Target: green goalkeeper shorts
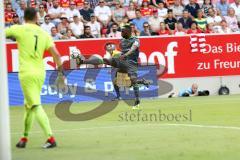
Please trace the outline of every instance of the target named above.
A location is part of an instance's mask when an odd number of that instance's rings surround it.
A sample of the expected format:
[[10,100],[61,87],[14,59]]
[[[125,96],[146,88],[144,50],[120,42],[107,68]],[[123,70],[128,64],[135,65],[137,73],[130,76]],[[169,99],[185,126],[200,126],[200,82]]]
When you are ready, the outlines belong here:
[[24,97],[24,104],[28,106],[27,107],[31,108],[34,105],[40,105],[41,103],[41,98],[40,93],[41,95],[42,86],[44,82],[45,78],[45,74],[39,74],[27,73],[22,74],[24,73],[20,74],[19,73],[19,78],[20,82]]

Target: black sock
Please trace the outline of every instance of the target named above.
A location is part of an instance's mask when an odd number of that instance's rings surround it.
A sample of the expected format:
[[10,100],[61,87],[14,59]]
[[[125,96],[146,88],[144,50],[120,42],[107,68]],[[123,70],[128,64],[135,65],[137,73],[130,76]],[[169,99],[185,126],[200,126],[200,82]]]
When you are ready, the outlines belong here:
[[120,93],[119,88],[118,86],[114,84],[114,87],[117,97],[120,97]]
[[135,96],[136,97],[136,101],[140,101],[139,98],[139,88],[137,84],[136,83],[133,87]]

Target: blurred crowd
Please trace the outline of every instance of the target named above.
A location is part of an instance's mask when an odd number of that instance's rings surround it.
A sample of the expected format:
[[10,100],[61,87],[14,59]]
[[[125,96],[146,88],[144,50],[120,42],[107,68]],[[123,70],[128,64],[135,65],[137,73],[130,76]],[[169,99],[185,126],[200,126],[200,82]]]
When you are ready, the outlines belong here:
[[52,36],[54,40],[67,39],[97,38],[106,37],[121,38],[121,28],[125,25],[130,25],[133,36],[145,36],[168,35],[179,35],[203,33],[225,33],[240,32],[240,0],[171,0],[4,0],[5,12],[5,27],[10,27],[11,25],[24,23],[24,11],[26,7],[33,7],[37,9],[38,13],[38,24]]

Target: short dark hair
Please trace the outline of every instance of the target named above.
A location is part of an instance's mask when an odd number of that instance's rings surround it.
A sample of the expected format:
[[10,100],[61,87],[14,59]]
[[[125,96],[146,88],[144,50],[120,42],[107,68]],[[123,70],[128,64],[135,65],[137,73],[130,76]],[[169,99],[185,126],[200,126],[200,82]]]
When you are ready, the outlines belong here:
[[135,12],[141,12],[141,10],[140,9],[136,9]]
[[85,27],[84,25],[84,30],[89,29],[87,28],[91,29],[91,27],[87,25]]
[[169,10],[166,12],[171,13],[174,11],[172,9],[167,9]]
[[11,5],[12,7],[12,4],[11,3],[7,3],[6,6]]
[[130,25],[126,25],[122,27],[122,30],[126,30],[130,32],[131,32],[131,28]]
[[148,22],[144,22],[143,25],[146,24],[150,24]]
[[46,14],[44,18],[48,18],[46,17],[50,18],[50,15],[48,13],[47,16]]
[[112,28],[115,24],[118,28],[118,24],[114,22],[113,22],[111,26]]
[[196,21],[192,21],[190,24],[191,27],[193,25],[191,24],[196,24],[198,27],[198,23]]
[[34,20],[37,14],[37,10],[36,12],[35,8],[29,7],[30,8],[26,8],[24,12],[24,20],[26,21],[30,21]]

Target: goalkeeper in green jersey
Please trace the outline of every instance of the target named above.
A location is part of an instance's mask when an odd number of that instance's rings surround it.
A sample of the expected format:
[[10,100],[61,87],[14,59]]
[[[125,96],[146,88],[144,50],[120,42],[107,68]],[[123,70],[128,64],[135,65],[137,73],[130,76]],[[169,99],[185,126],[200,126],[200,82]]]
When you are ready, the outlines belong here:
[[21,148],[25,148],[28,140],[29,132],[32,126],[35,117],[47,137],[47,141],[43,146],[43,148],[51,148],[56,147],[56,142],[53,135],[47,115],[43,109],[41,103],[41,99],[40,95],[41,91],[45,78],[45,70],[43,60],[43,55],[45,50],[49,51],[53,55],[54,61],[58,67],[58,84],[64,84],[65,78],[63,74],[63,70],[59,52],[57,50],[51,37],[43,29],[36,25],[37,21],[37,11],[33,8],[28,8],[24,11],[24,15],[25,25],[15,25],[5,30],[7,37],[11,37],[16,39],[18,45],[19,53],[19,78],[24,97],[25,114],[24,117],[24,129],[23,136],[17,144],[16,147]]

